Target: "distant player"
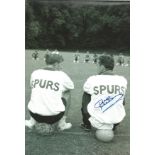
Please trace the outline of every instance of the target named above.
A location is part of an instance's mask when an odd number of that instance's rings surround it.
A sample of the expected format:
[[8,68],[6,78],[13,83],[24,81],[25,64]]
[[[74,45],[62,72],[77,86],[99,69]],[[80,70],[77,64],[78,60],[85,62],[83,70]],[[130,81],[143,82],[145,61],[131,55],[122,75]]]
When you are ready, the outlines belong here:
[[28,128],[33,129],[31,128],[38,129],[39,126],[41,130],[47,132],[53,131],[54,129],[53,124],[57,122],[58,122],[57,129],[62,130],[68,129],[72,127],[72,123],[66,123],[66,118],[68,113],[70,102],[71,90],[74,89],[74,85],[72,81],[68,75],[62,71],[61,72],[62,66],[63,58],[58,52],[58,54],[50,52],[52,53],[46,53],[45,61],[47,66],[43,68],[35,70],[31,75],[30,85],[31,87],[31,96],[30,100],[28,104],[28,108],[30,115],[30,120],[25,120],[25,124]]
[[127,63],[129,66],[130,64],[130,58],[128,58]]
[[97,63],[98,55],[95,53],[94,52],[93,59],[93,63],[96,64]]
[[130,65],[130,59],[128,57],[127,62],[124,66],[126,67]]
[[37,50],[33,53],[32,54],[32,59],[37,60],[39,59],[39,54]]
[[86,81],[83,86],[84,92],[82,100],[82,108],[81,108],[83,119],[83,124],[81,124],[81,127],[85,130],[89,131],[90,130],[92,126],[97,129],[96,133],[98,138],[98,134],[102,134],[103,141],[109,139],[102,133],[106,133],[111,135],[112,138],[113,134],[113,130],[115,130],[116,126],[124,119],[125,115],[126,115],[124,106],[125,102],[125,95],[127,88],[127,80],[122,76],[116,75],[113,73],[114,63],[114,59],[112,56],[108,55],[101,55],[98,60],[97,66],[98,70],[97,69],[98,75],[90,76]]
[[78,50],[74,55],[74,61],[72,62],[76,63],[80,63],[79,62],[80,55]]
[[116,65],[124,66],[124,61],[125,63],[124,57],[122,53],[120,53],[118,57]]
[[48,49],[46,49],[43,59],[44,59],[45,62],[46,60],[46,55],[51,53],[52,52]]
[[90,59],[89,51],[87,51],[87,53],[85,55],[84,62],[87,63],[91,60]]

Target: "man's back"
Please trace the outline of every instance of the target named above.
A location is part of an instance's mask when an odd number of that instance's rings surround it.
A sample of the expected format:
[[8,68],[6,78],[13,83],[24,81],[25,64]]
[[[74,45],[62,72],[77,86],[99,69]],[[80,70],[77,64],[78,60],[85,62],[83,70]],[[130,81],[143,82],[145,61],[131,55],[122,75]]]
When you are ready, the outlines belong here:
[[102,122],[107,123],[116,123],[123,119],[125,115],[125,111],[123,106],[123,102],[124,100],[127,87],[127,81],[124,77],[116,75],[98,75],[88,78],[88,79],[84,85],[84,91],[91,95],[91,101],[88,105],[88,111],[90,114],[92,116],[96,118]]
[[74,88],[73,83],[71,80],[64,72],[60,71],[54,71],[43,69],[37,69],[39,70],[34,71],[31,76],[31,89],[32,87],[31,99],[29,103],[29,108],[34,112],[39,112],[40,114],[49,115],[56,114],[61,111],[64,111],[65,108],[61,100],[62,94],[66,89],[72,89]]

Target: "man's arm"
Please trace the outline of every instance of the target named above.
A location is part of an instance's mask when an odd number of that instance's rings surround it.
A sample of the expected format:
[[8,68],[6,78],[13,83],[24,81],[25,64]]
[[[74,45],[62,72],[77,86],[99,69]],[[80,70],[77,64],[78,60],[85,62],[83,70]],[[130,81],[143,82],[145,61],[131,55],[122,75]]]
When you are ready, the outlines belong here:
[[125,99],[124,97],[123,103],[124,107],[126,103],[125,100]]
[[63,115],[67,116],[68,115],[69,107],[70,109],[71,99],[71,90],[68,90],[64,92],[63,95],[62,99],[65,106],[65,114]]

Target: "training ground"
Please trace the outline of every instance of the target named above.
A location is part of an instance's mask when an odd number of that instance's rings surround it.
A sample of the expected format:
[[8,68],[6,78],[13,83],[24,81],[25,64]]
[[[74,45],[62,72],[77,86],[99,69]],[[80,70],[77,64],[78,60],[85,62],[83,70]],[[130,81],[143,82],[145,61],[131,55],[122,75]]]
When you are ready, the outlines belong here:
[[[26,127],[25,132],[25,155],[129,155],[130,153],[130,66],[125,67],[119,66],[115,66],[114,71],[116,74],[125,76],[128,81],[128,88],[126,96],[126,103],[125,107],[126,111],[126,117],[117,129],[115,136],[112,142],[108,143],[103,143],[95,139],[94,135],[94,131],[90,132],[83,131],[79,126],[82,118],[80,108],[81,108],[81,104],[83,89],[83,85],[86,79],[91,75],[96,74],[96,65],[92,63],[92,59],[88,64],[83,63],[84,59],[84,54],[80,53],[80,63],[73,63],[74,53],[70,53],[66,51],[62,52],[60,51],[64,58],[63,67],[63,71],[67,73],[71,78],[74,82],[75,88],[72,92],[71,104],[68,117],[67,122],[71,122],[74,126],[69,130],[61,132],[55,132],[54,135],[43,136],[29,131]],[[25,118],[29,120],[29,114],[27,109],[27,105],[30,98],[30,94],[31,92],[29,84],[30,79],[30,75],[32,71],[41,67],[45,66],[44,57],[45,51],[39,51],[39,59],[35,61],[32,57],[33,50],[26,50],[25,57],[25,106],[26,115]],[[128,59],[127,55],[124,59]],[[114,57],[117,58],[117,56]]]

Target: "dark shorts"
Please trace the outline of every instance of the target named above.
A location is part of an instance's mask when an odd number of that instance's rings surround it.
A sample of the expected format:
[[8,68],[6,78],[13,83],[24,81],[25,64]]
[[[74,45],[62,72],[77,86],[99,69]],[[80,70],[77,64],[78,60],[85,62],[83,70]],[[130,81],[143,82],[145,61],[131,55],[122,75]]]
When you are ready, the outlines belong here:
[[55,123],[61,119],[63,117],[64,113],[64,112],[59,113],[58,115],[50,116],[44,116],[34,113],[29,110],[29,112],[32,118],[33,117],[37,122],[42,123],[52,124]]
[[[51,116],[44,116],[34,113],[33,112],[29,110],[29,112],[32,118],[33,117],[37,122],[42,123],[53,124],[59,121],[63,116],[65,112],[60,112],[59,114]],[[62,99],[63,103],[66,107],[66,100],[63,98]]]
[[120,65],[124,63],[124,59],[118,59],[118,62]]
[[85,62],[89,62],[89,59],[85,59]]
[[75,61],[78,61],[78,57],[75,57]]

